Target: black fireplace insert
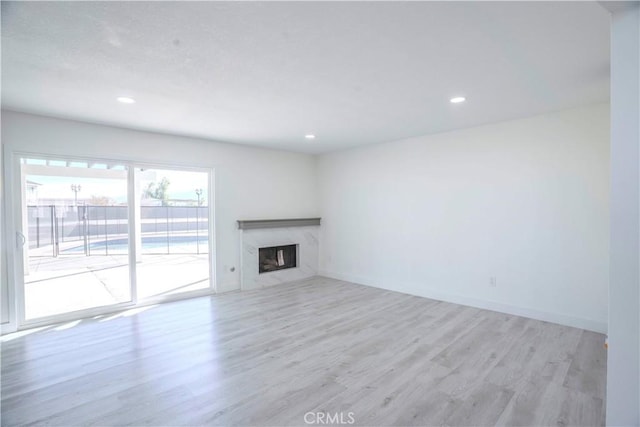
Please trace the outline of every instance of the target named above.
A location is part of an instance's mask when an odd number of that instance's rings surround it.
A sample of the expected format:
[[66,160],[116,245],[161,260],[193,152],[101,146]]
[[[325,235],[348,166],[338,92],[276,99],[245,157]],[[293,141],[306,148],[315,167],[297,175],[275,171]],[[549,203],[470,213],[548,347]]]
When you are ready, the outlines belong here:
[[297,247],[296,243],[291,245],[269,247],[263,248],[259,248],[259,274],[263,273],[281,270],[283,269],[294,268],[297,266]]

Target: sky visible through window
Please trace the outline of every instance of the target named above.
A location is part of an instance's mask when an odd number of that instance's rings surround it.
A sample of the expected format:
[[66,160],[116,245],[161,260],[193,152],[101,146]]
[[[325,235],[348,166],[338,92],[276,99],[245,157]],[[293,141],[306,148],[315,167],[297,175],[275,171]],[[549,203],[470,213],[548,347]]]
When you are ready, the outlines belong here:
[[[93,198],[108,198],[115,204],[127,204],[127,179],[94,178],[36,175],[28,174],[25,179],[36,186],[38,198],[46,200],[73,200],[75,195],[71,185],[80,185],[81,189],[77,196],[79,201],[87,201]],[[168,200],[197,201],[196,189],[202,189],[201,197],[205,206],[208,199],[208,174],[201,172],[165,170],[157,170],[146,170],[142,172],[141,186],[143,190],[150,182],[159,182],[164,178],[168,179],[170,184],[167,189]],[[99,163],[97,169],[107,169],[105,164],[103,168]]]

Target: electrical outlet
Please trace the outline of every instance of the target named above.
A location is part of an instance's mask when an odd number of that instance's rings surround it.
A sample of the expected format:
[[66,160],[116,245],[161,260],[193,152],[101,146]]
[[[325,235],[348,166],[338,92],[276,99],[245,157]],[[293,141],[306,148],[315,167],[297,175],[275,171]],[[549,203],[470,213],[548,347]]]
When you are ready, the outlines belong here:
[[495,276],[491,276],[489,280],[489,286],[492,287],[496,287],[497,285],[497,280]]

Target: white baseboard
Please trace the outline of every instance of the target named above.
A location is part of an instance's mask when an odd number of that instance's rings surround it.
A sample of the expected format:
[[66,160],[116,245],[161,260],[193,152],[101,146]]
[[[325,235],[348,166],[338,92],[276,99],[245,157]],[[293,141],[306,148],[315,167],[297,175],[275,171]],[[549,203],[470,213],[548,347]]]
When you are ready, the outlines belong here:
[[218,283],[216,287],[216,293],[223,293],[228,292],[237,291],[241,289],[240,284],[239,282],[229,282],[225,283]]
[[14,323],[9,322],[1,324],[1,327],[0,334],[3,335],[15,332],[17,331],[17,325]]
[[418,291],[411,292],[407,290],[416,287],[396,282],[394,286],[368,277],[322,270],[318,274],[325,277],[392,291],[473,307],[519,316],[577,328],[607,334],[607,323],[591,319],[580,318],[559,313],[548,312],[530,308],[517,306],[489,300],[482,300],[444,292],[428,288],[422,288]]

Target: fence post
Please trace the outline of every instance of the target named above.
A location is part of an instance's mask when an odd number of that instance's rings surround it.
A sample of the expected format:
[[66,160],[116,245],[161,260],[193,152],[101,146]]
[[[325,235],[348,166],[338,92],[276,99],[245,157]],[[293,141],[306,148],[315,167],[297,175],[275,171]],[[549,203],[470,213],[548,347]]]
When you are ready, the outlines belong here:
[[108,222],[107,217],[108,213],[107,212],[107,206],[104,206],[104,216],[105,236],[105,255],[109,256],[108,255]]
[[88,207],[85,202],[83,213],[83,221],[85,229],[85,233],[86,251],[86,255],[89,256],[91,255],[90,250],[90,226],[89,217],[88,213],[89,213]]
[[166,220],[167,240],[167,254],[170,254],[170,245],[169,241],[170,237],[169,224],[169,207],[167,204],[166,209]]
[[196,205],[196,239],[197,253],[199,256],[199,205]]
[[84,240],[84,234],[83,223],[81,220],[80,207],[76,203],[75,207],[76,213],[76,228],[75,226],[77,240]]
[[54,256],[56,257],[58,256],[60,252],[59,245],[60,238],[59,233],[59,223],[57,215],[57,209],[54,205],[53,209],[54,227],[54,235],[55,239],[54,248]]

